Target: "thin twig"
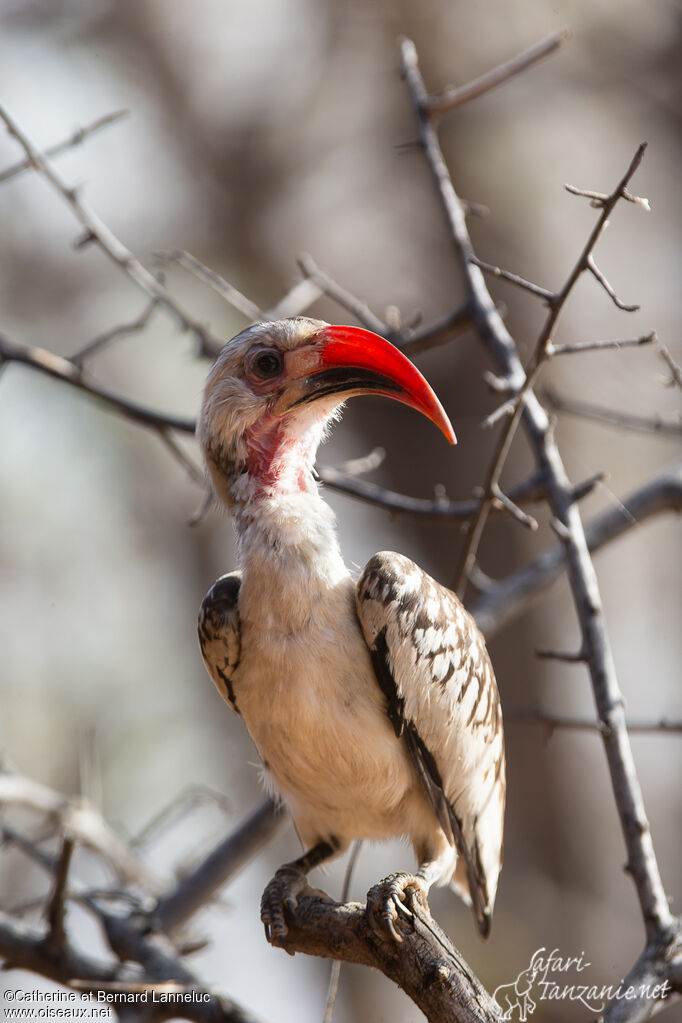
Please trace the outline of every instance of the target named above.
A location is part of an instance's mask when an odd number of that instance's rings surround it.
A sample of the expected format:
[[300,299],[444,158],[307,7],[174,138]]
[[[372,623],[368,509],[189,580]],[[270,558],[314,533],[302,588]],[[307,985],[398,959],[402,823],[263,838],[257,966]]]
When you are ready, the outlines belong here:
[[418,329],[410,328],[402,331],[399,337],[392,334],[389,339],[408,355],[414,356],[450,341],[473,326],[473,319],[470,304],[466,302],[448,314]]
[[70,357],[70,361],[75,365],[81,367],[85,359],[121,338],[142,332],[146,327],[157,305],[157,299],[152,299],[145,307],[139,316],[131,322],[117,326],[97,336],[78,349]]
[[593,275],[603,288],[618,308],[627,312],[637,312],[641,307],[637,304],[626,304],[619,299],[613,287],[597,265],[591,253],[587,256],[587,268]]
[[668,367],[671,375],[668,386],[676,386],[682,390],[682,369],[679,365],[673,358],[667,346],[659,342],[659,354]]
[[520,54],[483,75],[460,87],[447,89],[443,93],[430,97],[424,107],[425,113],[443,115],[464,103],[500,85],[551,54],[563,45],[570,36],[569,30],[562,30],[536,44]]
[[516,274],[505,270],[495,265],[485,262],[477,257],[472,256],[470,261],[486,273],[505,280],[538,297],[551,304],[556,298],[556,294]]
[[[333,1019],[340,978],[342,962],[336,958],[332,963],[326,1004],[322,1023],[332,1023]],[[341,902],[345,904],[348,900],[352,876],[362,847],[362,840],[356,840],[353,844],[344,875],[341,897]]]
[[[117,123],[129,115],[129,110],[122,109],[100,117],[90,124],[84,127],[78,128],[66,139],[47,148],[43,155],[48,158],[55,157],[82,144],[86,139],[105,128]],[[28,157],[0,172],[0,184],[30,169],[34,165]]]
[[678,438],[682,433],[682,421],[665,419],[659,415],[644,416],[612,409],[593,403],[563,397],[547,388],[542,391],[542,397],[553,410],[588,419],[618,428]]
[[[550,732],[557,730],[593,732],[598,733],[603,732],[604,727],[602,722],[593,719],[550,714],[541,710],[505,707],[505,720],[528,724],[539,724],[548,728]],[[630,734],[650,734],[675,736],[682,733],[682,721],[669,719],[664,717],[657,720],[626,720],[625,726]]]
[[581,342],[556,345],[552,344],[548,349],[548,354],[554,356],[604,350],[619,349],[630,347],[637,347],[655,342],[657,340],[655,330],[649,333],[635,338]]
[[[566,564],[565,550],[561,543],[550,548],[504,579],[488,587],[470,608],[485,636],[492,636],[523,614],[564,573]],[[589,521],[584,528],[589,552],[594,553],[623,536],[627,532],[662,514],[682,512],[682,462],[665,469],[652,480]]]
[[[643,142],[638,148],[621,180],[613,191],[602,204],[601,213],[563,287],[553,296],[547,317],[536,342],[535,348],[525,372],[523,381],[512,399],[494,414],[497,419],[502,412],[509,415],[500,434],[488,472],[479,512],[467,536],[461,555],[456,580],[456,590],[463,596],[485,526],[494,494],[494,488],[498,483],[526,404],[526,398],[530,395],[544,363],[550,356],[554,329],[566,302],[581,275],[587,270],[597,273],[592,254],[594,248],[606,227],[610,215],[640,164],[647,144]],[[471,242],[465,227],[467,246],[467,264],[471,263]],[[499,338],[508,345],[513,342],[506,329],[503,335],[498,329]],[[511,361],[507,358],[510,373],[517,374],[516,360]],[[464,254],[460,239],[459,247],[462,259]]]
[[222,346],[218,340],[213,337],[208,329],[184,310],[170,293],[156,278],[111,231],[80,197],[78,190],[67,186],[43,155],[36,149],[6,110],[0,106],[0,118],[25,152],[27,161],[62,197],[84,229],[85,233],[79,244],[95,243],[137,286],[166,309],[182,329],[192,334],[197,342],[198,353],[207,356],[215,356]]
[[581,649],[575,652],[558,650],[545,648],[536,648],[534,652],[536,657],[540,659],[551,660],[567,663],[585,663],[587,659],[585,651]]
[[388,326],[363,302],[331,278],[327,273],[320,269],[309,254],[304,253],[298,257],[297,262],[301,271],[305,277],[310,279],[327,295],[348,311],[361,323],[368,329],[382,336],[388,336],[390,332]]
[[[578,188],[569,184],[565,184],[564,187],[567,192],[579,196],[588,198],[592,200],[590,205],[595,208],[601,208],[610,197],[606,194],[595,191]],[[623,190],[622,198],[630,202],[641,206],[649,213],[651,209],[651,206],[647,198],[633,195],[626,189]]]
[[48,787],[13,773],[0,772],[0,806],[21,806],[38,814],[41,818],[53,821],[63,834],[68,834],[81,845],[94,851],[111,864],[122,882],[140,885],[149,891],[157,891],[160,886],[159,878],[142,862],[108,825],[97,811],[84,799],[68,799]]
[[[480,503],[478,499],[466,501],[454,501],[439,497],[432,500],[412,497],[389,490],[375,483],[344,473],[337,467],[318,467],[317,472],[323,483],[332,489],[396,513],[414,516],[423,516],[455,522],[471,520],[477,513]],[[511,511],[505,504],[510,501],[518,508],[519,503],[536,503],[544,499],[536,477],[530,477],[509,490],[501,499],[493,503],[492,512]],[[524,521],[523,525],[530,525],[529,521]]]
[[335,472],[347,477],[356,477],[365,473],[373,471],[381,466],[385,460],[386,456],[386,452],[384,448],[379,446],[373,449],[364,456],[349,459],[333,467]]
[[322,290],[311,278],[305,278],[295,283],[291,288],[267,313],[272,320],[299,315],[306,311],[310,306],[322,296]]
[[176,250],[171,252],[160,252],[156,254],[156,260],[164,266],[175,263],[185,269],[202,282],[207,284],[227,302],[245,316],[249,321],[263,321],[271,318],[267,313],[214,270],[210,268],[189,252],[182,250]]
[[87,378],[81,368],[70,360],[38,347],[21,347],[0,336],[0,363],[16,362],[68,384],[96,399],[127,418],[142,425],[172,429],[187,433],[195,434],[195,421],[162,413],[107,390]]
[[159,437],[176,462],[183,468],[192,482],[203,490],[209,489],[204,471],[191,460],[186,454],[167,426],[160,426],[157,431]]

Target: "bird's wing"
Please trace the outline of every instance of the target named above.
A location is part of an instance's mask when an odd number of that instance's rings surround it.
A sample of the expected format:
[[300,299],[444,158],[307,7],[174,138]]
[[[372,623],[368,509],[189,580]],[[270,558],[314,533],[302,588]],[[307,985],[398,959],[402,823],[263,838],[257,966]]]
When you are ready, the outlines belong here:
[[357,583],[356,595],[359,620],[396,735],[404,739],[424,789],[443,830],[465,863],[469,890],[480,931],[487,935],[501,863],[505,785],[504,741],[498,691],[482,635],[458,598],[408,559],[392,552],[383,552],[371,558]]
[[242,573],[235,571],[219,578],[212,586],[202,601],[198,623],[199,640],[204,663],[221,696],[236,712],[240,713],[234,694],[233,675],[239,663],[241,648],[240,626],[238,602]]

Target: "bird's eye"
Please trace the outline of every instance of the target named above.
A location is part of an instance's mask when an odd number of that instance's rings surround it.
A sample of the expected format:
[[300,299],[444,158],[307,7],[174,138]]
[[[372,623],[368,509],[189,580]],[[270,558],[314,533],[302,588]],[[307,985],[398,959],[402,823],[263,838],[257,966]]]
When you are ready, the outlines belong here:
[[277,378],[282,371],[283,367],[283,358],[281,353],[275,349],[266,349],[255,352],[253,356],[249,361],[248,368],[251,373],[259,378],[264,380]]

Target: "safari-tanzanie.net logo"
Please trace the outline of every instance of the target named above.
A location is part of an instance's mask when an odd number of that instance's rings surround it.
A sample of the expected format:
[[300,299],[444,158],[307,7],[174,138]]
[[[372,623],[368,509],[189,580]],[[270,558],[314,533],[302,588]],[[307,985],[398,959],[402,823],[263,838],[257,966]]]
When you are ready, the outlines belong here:
[[581,952],[579,956],[563,957],[557,947],[550,952],[543,947],[534,952],[527,967],[520,972],[514,981],[499,985],[493,993],[493,997],[503,1011],[502,1020],[517,1020],[523,1023],[533,1014],[540,1002],[577,1002],[598,1017],[609,1002],[614,1000],[633,1001],[660,1001],[665,999],[672,989],[668,980],[654,984],[629,984],[622,978],[619,984],[602,985],[591,982],[588,977],[581,976],[592,964],[585,959],[585,953]]

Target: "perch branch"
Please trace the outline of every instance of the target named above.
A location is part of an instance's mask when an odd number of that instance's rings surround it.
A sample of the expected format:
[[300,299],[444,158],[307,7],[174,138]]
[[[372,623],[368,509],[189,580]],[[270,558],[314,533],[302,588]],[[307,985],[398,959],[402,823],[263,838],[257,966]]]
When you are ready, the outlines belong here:
[[431,1023],[500,1023],[502,1016],[500,1009],[483,987],[459,953],[426,910],[413,904],[411,920],[399,923],[403,940],[400,944],[378,934],[371,925],[365,905],[357,903],[339,904],[319,895],[301,895],[295,913],[287,916],[288,933],[287,942],[291,951],[374,967],[400,986],[419,1007]]

